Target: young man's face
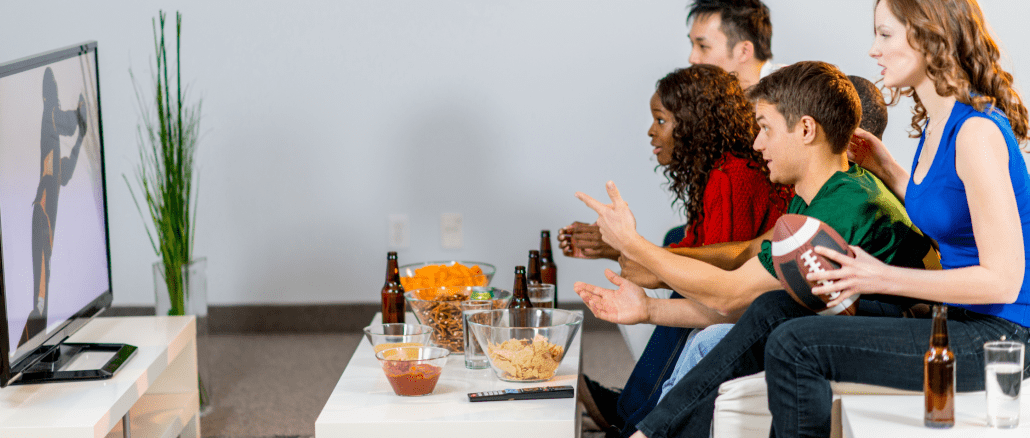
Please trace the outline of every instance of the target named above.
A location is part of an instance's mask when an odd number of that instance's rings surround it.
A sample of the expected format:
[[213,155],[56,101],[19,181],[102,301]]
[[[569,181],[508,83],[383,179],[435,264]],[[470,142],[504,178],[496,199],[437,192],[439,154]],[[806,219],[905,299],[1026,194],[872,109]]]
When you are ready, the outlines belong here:
[[692,46],[689,62],[694,65],[701,64],[708,64],[717,66],[728,72],[736,72],[740,65],[732,58],[732,54],[728,44],[728,39],[721,29],[721,17],[718,13],[696,16],[690,29],[689,36]]
[[802,139],[803,131],[796,126],[788,127],[785,119],[777,110],[775,105],[760,100],[755,103],[756,120],[760,129],[752,147],[761,153],[770,172],[770,180],[775,183],[786,184],[795,184],[800,178],[801,174],[804,170],[802,156],[804,152]]

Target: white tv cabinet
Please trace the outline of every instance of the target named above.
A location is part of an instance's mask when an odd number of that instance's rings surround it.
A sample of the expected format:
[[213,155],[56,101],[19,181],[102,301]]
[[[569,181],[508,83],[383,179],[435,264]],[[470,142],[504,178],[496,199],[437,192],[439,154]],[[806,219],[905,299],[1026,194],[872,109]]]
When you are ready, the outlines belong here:
[[138,347],[136,353],[111,379],[94,381],[12,386],[0,389],[0,438],[110,438],[126,436],[122,428],[122,418],[130,414],[130,437],[135,438],[173,438],[179,436],[190,438],[200,438],[195,321],[194,316],[156,317],[120,317],[96,318],[71,337],[70,342],[126,343]]

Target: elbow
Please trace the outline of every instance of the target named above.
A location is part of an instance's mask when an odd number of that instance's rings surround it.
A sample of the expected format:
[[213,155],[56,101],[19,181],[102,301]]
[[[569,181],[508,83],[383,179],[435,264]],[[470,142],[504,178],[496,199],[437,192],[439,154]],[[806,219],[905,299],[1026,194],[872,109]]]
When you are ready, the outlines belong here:
[[740,300],[728,298],[724,298],[710,306],[713,310],[721,316],[726,317],[738,313],[743,310]]

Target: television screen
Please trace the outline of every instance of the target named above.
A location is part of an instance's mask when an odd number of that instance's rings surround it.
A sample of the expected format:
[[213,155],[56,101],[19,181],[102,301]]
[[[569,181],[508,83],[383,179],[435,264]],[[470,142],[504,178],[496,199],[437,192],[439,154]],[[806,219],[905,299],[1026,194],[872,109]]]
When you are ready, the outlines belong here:
[[111,302],[111,289],[96,43],[90,42],[0,65],[0,267],[2,278],[0,318],[6,314],[6,321],[0,328],[0,350],[6,370],[0,369],[0,385],[18,373],[18,364],[43,347],[56,345]]

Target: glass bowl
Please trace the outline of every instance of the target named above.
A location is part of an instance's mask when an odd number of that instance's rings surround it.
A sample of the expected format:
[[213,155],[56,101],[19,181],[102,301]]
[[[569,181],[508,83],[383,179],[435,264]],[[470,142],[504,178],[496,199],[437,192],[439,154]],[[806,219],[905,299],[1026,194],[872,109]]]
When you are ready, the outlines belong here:
[[[487,263],[472,261],[434,261],[402,265],[399,269],[402,285],[406,291],[426,288],[446,286],[489,286],[496,271],[495,266]],[[478,266],[480,273],[472,272],[455,266],[459,263],[469,269]],[[430,267],[438,267],[443,269],[428,269],[424,269]]]
[[512,297],[512,292],[505,290],[488,287],[467,287],[446,286],[440,287],[412,290],[405,293],[405,297],[411,309],[420,323],[432,327],[433,333],[430,341],[432,345],[443,347],[456,354],[463,354],[463,337],[461,301],[469,300],[473,292],[491,292],[494,309],[502,309],[507,307]]
[[445,365],[449,354],[448,350],[442,348],[422,346],[418,347],[411,346],[385,349],[375,354],[382,366],[383,371],[395,393],[401,396],[420,396],[430,394],[434,390]]
[[362,330],[376,353],[388,348],[402,347],[407,346],[424,346],[428,345],[433,330],[430,326],[419,324],[389,323],[385,324],[375,324],[366,327]]
[[582,324],[583,318],[581,314],[559,309],[529,308],[531,309],[508,309],[484,311],[469,315],[469,324],[482,348],[487,355],[491,368],[499,379],[511,382],[542,382],[553,378],[573,339]]

